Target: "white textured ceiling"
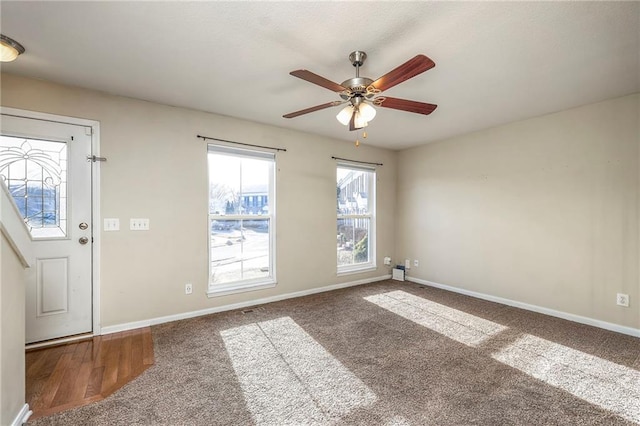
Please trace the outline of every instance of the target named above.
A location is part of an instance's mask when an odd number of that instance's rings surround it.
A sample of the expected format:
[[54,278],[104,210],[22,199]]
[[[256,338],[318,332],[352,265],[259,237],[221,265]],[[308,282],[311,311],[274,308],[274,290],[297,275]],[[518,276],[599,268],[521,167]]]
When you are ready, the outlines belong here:
[[1,32],[21,42],[28,51],[15,62],[1,65],[3,71],[175,106],[186,107],[314,133],[353,142],[355,136],[335,119],[339,106],[291,119],[283,119],[282,114],[339,99],[335,93],[287,74],[294,69],[307,69],[338,83],[356,75],[347,58],[352,50],[363,50],[369,55],[360,75],[375,79],[421,52],[435,61],[436,67],[383,93],[390,96],[438,104],[438,110],[428,116],[381,108],[369,127],[366,143],[397,150],[468,132],[640,91],[640,2],[198,2],[101,2],[1,1]]

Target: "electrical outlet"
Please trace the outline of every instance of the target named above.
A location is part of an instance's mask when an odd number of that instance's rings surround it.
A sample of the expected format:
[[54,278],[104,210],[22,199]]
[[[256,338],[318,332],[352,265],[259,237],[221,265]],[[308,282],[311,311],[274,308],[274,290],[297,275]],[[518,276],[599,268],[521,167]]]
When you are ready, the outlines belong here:
[[411,263],[410,259],[405,259],[405,269],[407,270],[411,268]]
[[185,294],[187,295],[192,294],[192,285],[191,283],[187,283],[186,285],[185,283]]
[[419,267],[419,260],[415,259],[414,258],[414,262],[413,266],[415,267]]
[[617,293],[617,297],[616,299],[617,305],[627,307],[629,307],[629,295],[625,294]]

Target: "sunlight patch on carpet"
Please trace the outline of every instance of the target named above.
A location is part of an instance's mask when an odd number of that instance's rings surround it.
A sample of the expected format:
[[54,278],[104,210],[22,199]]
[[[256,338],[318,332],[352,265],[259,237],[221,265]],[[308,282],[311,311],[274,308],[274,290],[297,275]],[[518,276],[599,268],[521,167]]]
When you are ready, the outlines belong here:
[[398,315],[402,317],[466,345],[471,346],[476,346],[496,334],[508,328],[493,322],[428,300],[400,290],[365,297],[364,299]]
[[222,331],[221,335],[244,394],[245,399],[256,423],[260,425],[297,425],[328,424],[344,416],[353,410],[373,403],[378,398],[367,386],[327,351],[288,316],[278,319],[256,323]]
[[611,411],[628,420],[640,424],[640,372],[635,370],[532,335],[525,335],[509,346],[492,355],[494,359],[519,370],[537,379],[566,391],[590,403]]
[[410,425],[409,421],[405,418],[401,416],[395,416],[383,424],[385,425],[383,426],[410,426]]

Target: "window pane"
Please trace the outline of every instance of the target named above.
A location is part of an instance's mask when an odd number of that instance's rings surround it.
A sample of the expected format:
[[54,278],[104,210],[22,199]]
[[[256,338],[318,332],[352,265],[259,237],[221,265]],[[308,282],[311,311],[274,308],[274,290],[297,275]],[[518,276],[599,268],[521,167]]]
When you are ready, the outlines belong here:
[[4,136],[0,137],[0,176],[5,182],[34,238],[61,237],[66,236],[66,225],[67,145],[62,142],[58,142]]
[[209,153],[210,205],[209,210],[211,214],[227,215],[232,214],[242,214],[259,215],[268,213],[268,192],[269,178],[272,168],[270,160],[237,157],[227,154]]
[[211,283],[224,283],[242,280],[242,242],[243,238],[241,225],[241,221],[237,220],[211,220],[211,243],[210,254],[211,260]]
[[230,155],[220,154],[209,154],[208,158],[209,164],[209,176],[210,180],[209,199],[209,212],[212,214],[238,214],[240,211],[240,193],[241,159]]
[[337,224],[337,262],[338,266],[341,266],[353,264],[353,227],[349,224],[352,219],[340,219],[339,217]]
[[337,172],[337,192],[338,212],[342,214],[367,214],[371,212],[370,201],[371,178],[374,172],[361,171],[338,167]]
[[269,265],[269,251],[270,246],[269,237],[269,219],[262,220],[243,220],[243,232],[244,236],[243,247],[243,279],[248,279],[267,278],[270,276]]
[[268,194],[269,176],[271,169],[271,161],[259,159],[242,158],[242,176],[241,185],[242,201],[241,210],[243,214],[254,215],[260,215],[268,213],[268,198],[266,194]]
[[269,219],[251,220],[217,220],[211,220],[211,282],[215,284],[227,283],[245,280],[253,280],[259,278],[266,278],[270,277],[269,264],[270,243],[269,238]]
[[337,224],[337,256],[338,266],[343,266],[355,264],[368,263],[371,259],[369,243],[370,225],[371,219],[367,218],[339,218]]

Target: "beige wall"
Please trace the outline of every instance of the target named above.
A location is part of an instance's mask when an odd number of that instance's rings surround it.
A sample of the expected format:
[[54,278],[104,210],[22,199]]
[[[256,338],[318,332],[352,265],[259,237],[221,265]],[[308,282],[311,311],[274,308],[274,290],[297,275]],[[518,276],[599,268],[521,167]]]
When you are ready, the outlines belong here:
[[[640,95],[632,95],[473,133],[401,152],[398,161],[398,227],[397,254],[402,258],[419,259],[420,267],[411,269],[410,274],[417,278],[629,327],[640,328],[639,249],[639,195]],[[615,301],[617,292],[630,294],[631,308],[617,307]]]
[[[389,270],[382,265],[382,258],[394,252],[395,202],[396,177],[396,153],[326,138],[212,114],[167,106],[3,74],[1,97],[2,106],[100,121],[101,155],[109,159],[101,165],[101,217],[120,219],[120,232],[102,232],[101,261],[101,305],[102,327],[187,312],[389,274]],[[208,203],[206,143],[195,137],[200,134],[229,140],[287,148],[287,152],[277,154],[277,288],[209,299],[205,294],[207,283],[207,207]],[[336,277],[335,252],[335,163],[330,156],[385,163],[378,171],[378,207],[377,272]],[[150,217],[150,232],[128,231],[129,218]],[[193,295],[184,296],[184,284],[193,282]]]
[[[102,326],[108,326],[198,310],[388,274],[381,260],[386,255],[420,260],[420,266],[409,271],[413,277],[626,326],[640,328],[639,258],[639,96],[630,96],[486,130],[398,153],[353,144],[217,115],[114,96],[5,74],[2,78],[1,102],[4,106],[97,120],[101,123],[101,154],[109,159],[102,166],[101,216],[121,218],[121,232],[102,232],[101,278]],[[207,280],[207,208],[206,145],[196,134],[287,148],[288,152],[277,154],[277,288],[209,299],[205,295]],[[335,268],[335,165],[331,155],[385,163],[378,173],[378,271],[337,278]],[[150,217],[150,232],[130,232],[127,226],[130,217]],[[615,292],[629,293],[632,307],[615,307]],[[194,283],[194,295],[184,296],[184,283]]]
[[7,425],[11,424],[25,404],[25,366],[24,349],[25,337],[24,320],[25,316],[24,269],[17,255],[5,237],[3,233],[0,233],[0,315],[1,319],[0,328],[0,425]]

